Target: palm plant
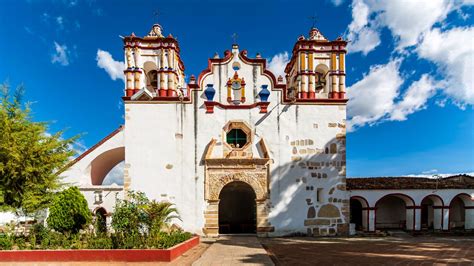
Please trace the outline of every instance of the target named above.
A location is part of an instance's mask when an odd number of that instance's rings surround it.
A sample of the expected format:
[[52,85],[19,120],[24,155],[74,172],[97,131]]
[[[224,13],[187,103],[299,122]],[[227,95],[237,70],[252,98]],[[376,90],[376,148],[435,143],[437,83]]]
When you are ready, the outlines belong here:
[[148,214],[147,224],[150,233],[153,232],[159,232],[169,223],[174,219],[178,219],[181,220],[178,211],[174,206],[174,204],[165,201],[161,202],[157,202],[156,200],[153,200],[147,204],[144,211]]

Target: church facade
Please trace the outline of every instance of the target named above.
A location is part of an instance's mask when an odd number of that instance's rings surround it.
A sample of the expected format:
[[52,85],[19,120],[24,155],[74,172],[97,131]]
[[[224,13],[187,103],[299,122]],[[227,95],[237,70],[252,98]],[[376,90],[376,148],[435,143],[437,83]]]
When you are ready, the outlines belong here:
[[[267,69],[267,61],[258,54],[252,56],[236,44],[222,54],[208,59],[207,66],[197,77],[193,75],[185,82],[185,63],[181,60],[179,43],[172,35],[164,36],[160,25],[155,24],[146,36],[138,37],[133,34],[124,38],[125,70],[126,80],[123,99],[125,124],[74,160],[62,174],[67,182],[79,186],[89,202],[92,211],[108,216],[112,213],[116,198],[126,197],[127,191],[143,191],[149,198],[174,203],[182,218],[174,222],[187,231],[211,237],[226,233],[255,233],[260,236],[276,236],[302,234],[321,235],[347,235],[349,231],[351,202],[359,202],[357,220],[362,230],[375,232],[377,219],[375,209],[383,205],[376,200],[385,196],[383,188],[367,191],[360,185],[349,191],[346,182],[346,125],[345,65],[346,43],[341,37],[330,41],[316,28],[312,28],[307,36],[299,36],[293,48],[290,61],[285,69],[285,77],[277,76]],[[404,221],[408,230],[421,229],[419,205],[390,190],[391,195],[407,202],[394,221]],[[474,198],[474,187],[459,185],[447,194],[452,199],[462,191],[464,218],[472,221],[462,224],[473,229],[474,209],[470,198]],[[123,160],[123,185],[103,186],[103,181],[108,172]],[[440,222],[447,219],[446,204],[436,204],[436,219],[431,215],[430,222],[436,221],[436,228],[449,228]],[[384,219],[379,210],[378,223]]]
[[[64,174],[68,181],[83,187],[100,185],[108,171],[121,160],[125,161],[123,190],[115,194],[123,196],[124,191],[133,190],[145,192],[150,198],[169,201],[177,205],[182,221],[177,221],[184,229],[195,233],[213,236],[223,232],[254,232],[260,235],[284,235],[318,229],[331,234],[348,232],[349,202],[345,184],[345,123],[346,111],[344,59],[346,42],[340,38],[333,41],[328,40],[314,27],[307,37],[299,37],[293,49],[291,61],[285,69],[286,77],[277,77],[267,69],[267,61],[258,54],[252,57],[235,43],[222,56],[216,55],[208,60],[207,68],[196,77],[192,75],[186,85],[184,77],[184,63],[181,59],[179,44],[173,36],[163,36],[161,25],[155,24],[147,36],[141,38],[133,34],[124,38],[126,85],[124,95],[125,125],[76,160]],[[109,202],[107,212],[111,212],[113,203]],[[96,201],[90,192],[90,201]]]

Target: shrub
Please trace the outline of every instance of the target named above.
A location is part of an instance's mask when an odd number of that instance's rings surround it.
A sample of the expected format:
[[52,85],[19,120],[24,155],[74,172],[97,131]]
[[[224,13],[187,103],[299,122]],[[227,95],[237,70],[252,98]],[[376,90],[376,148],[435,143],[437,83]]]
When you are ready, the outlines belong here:
[[13,245],[13,241],[12,240],[8,235],[4,234],[0,234],[0,250],[11,250]]
[[145,211],[145,208],[149,201],[145,194],[142,192],[137,192],[131,191],[127,193],[128,199],[121,200],[117,199],[116,205],[112,217],[112,226],[118,234],[128,234],[143,233],[146,229],[147,219],[147,215]]
[[112,249],[113,247],[112,238],[108,236],[105,234],[99,234],[96,236],[94,236],[87,238],[87,248],[90,249]]
[[76,233],[92,220],[92,215],[88,207],[87,201],[77,187],[71,187],[58,193],[57,194],[50,209],[50,213],[47,219],[48,226],[60,232],[68,232]]

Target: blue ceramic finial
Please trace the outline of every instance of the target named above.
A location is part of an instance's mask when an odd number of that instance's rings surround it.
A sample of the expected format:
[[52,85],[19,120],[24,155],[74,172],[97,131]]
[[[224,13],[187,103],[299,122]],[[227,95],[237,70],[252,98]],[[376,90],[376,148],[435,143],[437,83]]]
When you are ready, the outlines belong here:
[[214,88],[213,89],[213,84],[207,84],[204,93],[208,101],[213,101],[213,99],[215,95],[216,92]]
[[260,86],[262,87],[261,91],[258,94],[260,98],[261,101],[263,102],[267,102],[270,95],[270,91],[267,89],[268,85],[264,85]]

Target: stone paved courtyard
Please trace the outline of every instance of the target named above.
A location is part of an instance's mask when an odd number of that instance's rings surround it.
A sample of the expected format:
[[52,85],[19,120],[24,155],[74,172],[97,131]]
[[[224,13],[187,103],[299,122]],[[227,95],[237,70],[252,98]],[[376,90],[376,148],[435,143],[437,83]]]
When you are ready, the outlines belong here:
[[435,264],[440,265],[450,264],[455,265],[474,265],[474,237],[457,237],[453,236],[437,237],[432,236],[414,237],[409,236],[397,237],[320,238],[301,237],[285,238],[262,238],[238,236],[223,236],[211,244],[210,242],[202,243],[171,263],[123,263],[97,262],[29,263],[0,263],[0,266],[7,265],[36,265],[40,266],[53,265],[79,266],[86,265],[232,265],[273,265],[273,261],[277,265],[431,265]]
[[277,265],[388,265],[428,265],[439,264],[474,265],[474,237],[414,237],[408,236],[401,238],[390,237],[380,238],[291,238],[272,238],[260,239],[260,241],[270,254]]

